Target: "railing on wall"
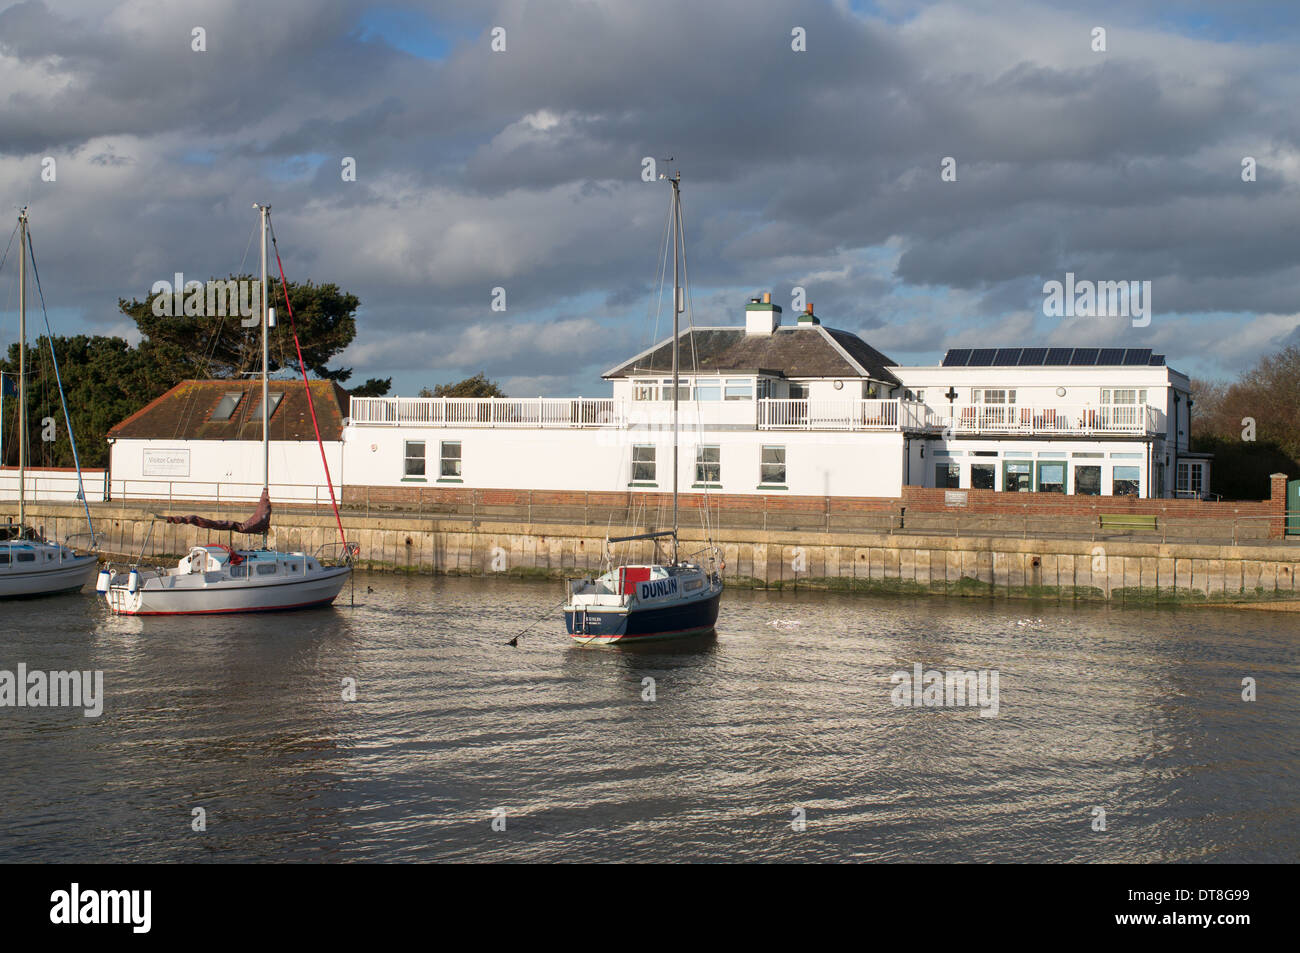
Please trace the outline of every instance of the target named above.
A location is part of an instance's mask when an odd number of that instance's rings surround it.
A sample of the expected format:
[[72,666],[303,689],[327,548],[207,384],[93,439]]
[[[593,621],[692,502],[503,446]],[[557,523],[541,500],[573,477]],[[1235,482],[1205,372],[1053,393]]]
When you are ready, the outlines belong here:
[[1023,434],[1159,434],[1164,432],[1165,414],[1157,408],[1149,405],[1117,405],[1097,406],[1081,405],[1048,406],[1007,404],[957,404],[952,409],[950,417],[931,417],[940,421],[940,426],[951,426],[954,433]]
[[[229,503],[256,503],[260,497],[262,484],[249,482],[130,479],[112,479],[109,483],[110,498],[114,501],[147,500],[218,505]],[[273,504],[294,503],[317,505],[328,505],[330,497],[328,487],[323,484],[294,484],[272,483],[268,491]]]
[[353,424],[374,425],[413,425],[457,427],[528,428],[619,427],[624,423],[621,409],[612,398],[390,398],[384,397],[354,398],[350,402],[350,414]]
[[[24,484],[25,494],[27,502],[50,501],[68,501],[78,499],[79,489],[84,488],[85,498],[90,502],[98,502],[106,499],[107,485],[107,471],[100,469],[83,469],[80,488],[75,468],[27,468]],[[0,470],[0,500],[17,500],[19,495],[18,471],[16,467],[6,467]]]

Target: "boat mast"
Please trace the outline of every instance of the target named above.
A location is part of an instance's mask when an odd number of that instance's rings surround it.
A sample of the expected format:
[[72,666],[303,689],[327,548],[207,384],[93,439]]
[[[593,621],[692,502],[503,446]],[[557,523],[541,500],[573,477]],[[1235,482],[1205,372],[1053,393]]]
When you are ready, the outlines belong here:
[[19,327],[20,333],[19,346],[18,426],[19,462],[19,508],[18,513],[20,534],[25,526],[25,491],[26,435],[25,318],[26,288],[25,277],[27,254],[27,208],[23,207],[19,213],[20,241],[19,288]]
[[679,317],[681,310],[681,293],[679,267],[680,200],[680,173],[678,170],[669,180],[673,189],[673,249],[674,265],[672,374],[673,399],[672,410],[673,436],[672,469],[672,519],[673,565],[678,563],[678,542],[679,516],[678,512],[679,446]]
[[[269,332],[268,291],[267,282],[267,223],[271,205],[254,205],[260,211],[261,225],[261,247],[260,254],[261,276],[262,380],[262,400],[263,488],[269,495],[269,403],[268,398]],[[263,549],[267,547],[267,532],[263,531]]]

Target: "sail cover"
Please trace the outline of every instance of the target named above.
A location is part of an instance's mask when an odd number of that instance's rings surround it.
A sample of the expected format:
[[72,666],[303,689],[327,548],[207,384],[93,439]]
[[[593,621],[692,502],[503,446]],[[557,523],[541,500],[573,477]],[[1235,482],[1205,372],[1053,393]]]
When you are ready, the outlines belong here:
[[195,515],[179,516],[164,516],[167,523],[192,525],[212,530],[225,530],[248,534],[257,534],[266,532],[269,528],[271,515],[271,505],[268,492],[264,487],[254,514],[246,520],[242,521],[211,519]]

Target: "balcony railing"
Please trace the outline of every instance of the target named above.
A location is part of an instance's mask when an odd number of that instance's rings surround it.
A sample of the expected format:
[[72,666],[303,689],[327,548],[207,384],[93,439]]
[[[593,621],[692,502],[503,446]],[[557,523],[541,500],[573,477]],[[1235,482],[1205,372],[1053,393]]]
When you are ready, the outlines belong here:
[[1165,413],[1152,405],[1058,406],[1049,407],[1006,404],[958,404],[953,407],[951,417],[932,411],[928,417],[933,427],[936,423],[940,429],[950,426],[955,434],[1032,434],[1036,435],[1071,434],[1157,434],[1165,432]]
[[[762,399],[753,401],[716,401],[684,402],[680,408],[681,426],[753,427],[759,430],[892,431],[900,430],[941,432],[949,426],[957,434],[1021,435],[1160,434],[1165,431],[1165,413],[1150,405],[1076,406],[1039,406],[983,404],[957,404],[951,408],[932,409],[919,402],[888,399]],[[671,426],[670,404],[662,401],[625,402],[607,398],[420,398],[378,397],[351,399],[351,421],[357,425],[492,428],[646,428],[663,429]]]
[[350,415],[353,423],[369,425],[416,425],[436,427],[546,428],[620,427],[624,422],[621,406],[611,398],[418,398],[384,397],[354,398],[350,402]]

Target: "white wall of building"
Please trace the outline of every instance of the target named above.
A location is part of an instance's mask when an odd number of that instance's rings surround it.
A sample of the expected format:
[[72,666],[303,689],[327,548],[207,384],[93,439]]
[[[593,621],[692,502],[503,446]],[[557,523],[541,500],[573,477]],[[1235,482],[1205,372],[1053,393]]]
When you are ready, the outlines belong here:
[[[116,500],[139,498],[256,501],[262,488],[263,457],[261,441],[117,439],[111,445],[110,494]],[[273,440],[270,445],[271,501],[328,503],[329,495],[317,442]],[[325,442],[325,451],[337,495],[344,480],[344,459],[342,442]]]
[[[407,426],[395,427],[350,425],[345,431],[343,459],[351,486],[459,486],[489,489],[522,489],[605,492],[635,489],[666,492],[671,490],[671,432],[660,429],[504,429]],[[901,494],[903,434],[896,432],[757,431],[753,429],[695,431],[684,429],[679,450],[679,490],[692,492],[696,481],[696,450],[700,445],[718,447],[722,486],[708,488],[716,493],[895,497]],[[786,478],[782,489],[761,486],[763,447],[784,447]],[[632,487],[633,446],[655,446],[655,479],[652,486]],[[461,477],[440,477],[441,446],[444,442],[460,443]],[[424,442],[425,476],[405,475],[407,442]]]

